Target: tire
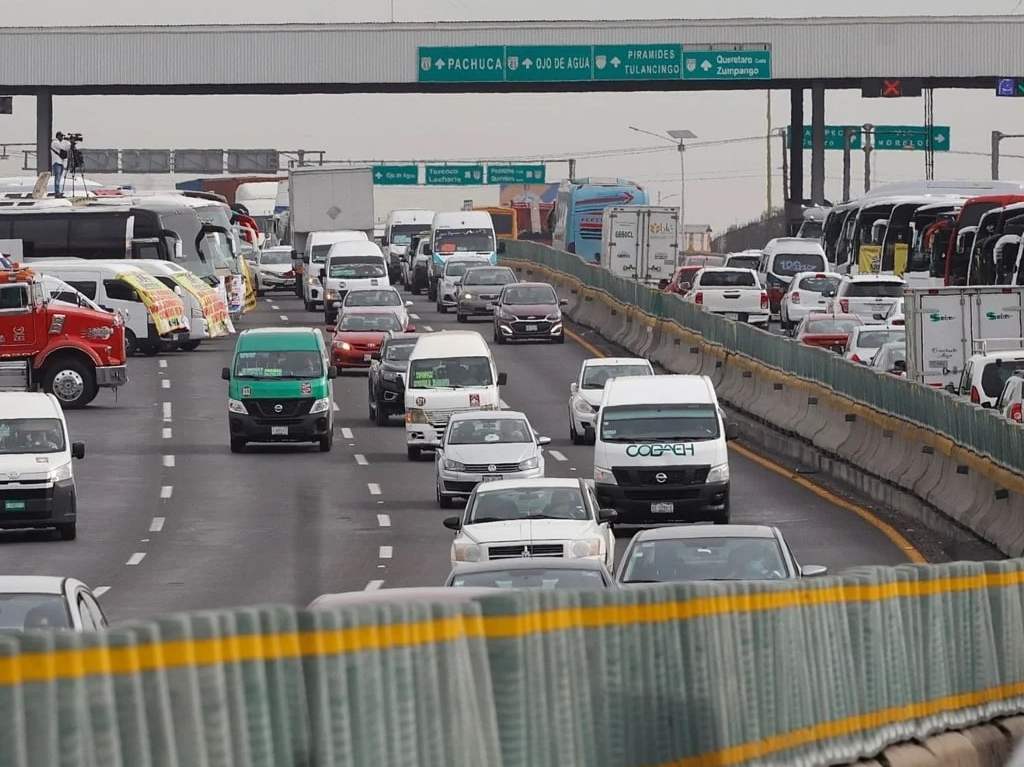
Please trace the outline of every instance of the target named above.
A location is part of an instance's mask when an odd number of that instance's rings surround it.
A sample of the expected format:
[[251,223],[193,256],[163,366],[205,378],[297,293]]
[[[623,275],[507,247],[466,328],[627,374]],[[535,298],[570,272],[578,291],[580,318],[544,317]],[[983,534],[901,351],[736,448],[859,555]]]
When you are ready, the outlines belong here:
[[84,407],[95,398],[98,390],[95,379],[95,373],[91,366],[76,358],[64,356],[47,363],[43,377],[43,387],[45,392],[54,394],[65,409],[75,409]]
[[563,333],[554,339],[554,343],[560,344],[564,344],[565,342],[565,337],[564,333]]
[[713,519],[714,524],[730,524],[730,501],[727,495],[724,507],[721,511],[716,512],[714,520]]
[[466,315],[457,313],[456,318],[458,323],[466,323],[467,319]]
[[451,497],[443,495],[440,491],[440,486],[436,484],[436,497],[438,505],[441,509],[449,509],[453,507],[454,503]]
[[585,435],[581,435],[576,431],[574,421],[570,418],[570,438],[574,445],[581,445],[585,443],[586,439]]
[[376,418],[376,404],[371,390],[368,396],[368,418],[371,422],[375,422]]
[[421,448],[413,446],[407,446],[407,456],[408,460],[413,461],[419,461],[421,454]]
[[72,541],[76,539],[77,533],[76,523],[57,524],[56,528],[59,539],[63,541]]
[[319,452],[330,452],[332,448],[333,442],[333,430],[319,440]]
[[447,314],[448,310],[448,307],[442,303],[439,303],[437,308],[439,313],[443,314]]
[[137,339],[133,331],[126,328],[125,331],[125,346],[126,356],[129,357],[133,356],[139,351]]
[[192,340],[178,345],[180,350],[189,352],[194,351],[199,348],[202,340]]
[[245,451],[246,444],[246,440],[244,438],[240,438],[232,437],[230,440],[230,448],[232,453],[241,453]]
[[313,312],[315,309],[315,303],[303,299],[304,309],[308,312]]
[[437,294],[436,287],[428,284],[427,292],[427,296],[429,300],[433,301],[437,301]]
[[389,422],[389,415],[387,409],[379,402],[377,402],[374,409],[375,416],[374,419],[375,424],[379,427],[387,426]]
[[138,350],[145,356],[149,357],[156,356],[161,351],[160,342],[153,342],[146,340],[148,341],[137,341]]

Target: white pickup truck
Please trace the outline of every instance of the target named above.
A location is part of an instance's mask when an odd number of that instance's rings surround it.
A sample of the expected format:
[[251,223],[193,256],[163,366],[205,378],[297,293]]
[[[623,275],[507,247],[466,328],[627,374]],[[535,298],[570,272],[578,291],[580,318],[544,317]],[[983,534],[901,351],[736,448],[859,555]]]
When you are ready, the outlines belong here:
[[769,305],[768,294],[759,282],[756,272],[750,269],[717,267],[703,268],[695,274],[692,287],[682,300],[698,305],[707,311],[722,315],[730,319],[767,327],[769,319]]

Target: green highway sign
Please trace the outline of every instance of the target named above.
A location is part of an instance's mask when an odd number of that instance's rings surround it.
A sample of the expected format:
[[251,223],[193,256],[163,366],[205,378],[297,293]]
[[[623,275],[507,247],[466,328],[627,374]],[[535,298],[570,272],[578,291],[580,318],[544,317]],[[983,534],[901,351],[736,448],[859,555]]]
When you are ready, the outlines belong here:
[[681,47],[677,44],[634,44],[632,45],[594,45],[593,50],[593,80],[680,80]]
[[[825,150],[843,150],[845,137],[844,130],[848,127],[854,131],[851,137],[851,149],[858,150],[862,148],[862,126],[825,125]],[[812,126],[806,124],[803,128],[802,147],[806,150],[811,150],[813,146]],[[790,127],[790,141],[792,141],[792,127]]]
[[505,50],[504,46],[462,46],[460,47],[419,47],[418,52],[418,81],[423,82],[504,82],[504,62]]
[[[926,150],[927,134],[925,126],[893,125],[876,125],[874,129],[874,148],[878,150]],[[949,126],[932,126],[931,139],[934,151],[948,151],[950,146],[951,131]]]
[[425,165],[425,184],[430,185],[450,186],[479,185],[485,184],[483,166],[478,164],[475,165]]
[[417,165],[413,164],[411,165],[377,165],[373,166],[373,177],[375,185],[417,185],[419,182],[419,173]]
[[684,48],[682,74],[683,80],[758,80],[771,78],[771,50],[712,50],[700,51],[688,50]]
[[487,165],[487,184],[536,184],[545,183],[545,175],[546,167],[542,164],[536,165]]
[[506,46],[505,51],[506,82],[531,82],[588,81],[592,79],[592,46]]
[[422,46],[418,48],[418,82],[572,82],[610,80],[631,81],[699,80],[766,80],[772,77],[772,51],[761,48],[737,49],[691,50],[677,43],[628,43],[611,45],[534,45],[442,47]]

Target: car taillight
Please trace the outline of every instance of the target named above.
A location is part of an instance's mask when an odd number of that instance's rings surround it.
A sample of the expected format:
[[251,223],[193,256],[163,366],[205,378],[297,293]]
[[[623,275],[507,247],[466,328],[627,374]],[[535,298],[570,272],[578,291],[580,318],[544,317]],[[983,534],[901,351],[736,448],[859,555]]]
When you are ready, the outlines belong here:
[[791,294],[791,303],[798,304],[800,303],[800,296],[799,292],[795,291]]
[[762,291],[761,295],[760,304],[762,310],[767,310],[769,306],[769,300],[767,292]]
[[840,307],[842,313],[849,313],[849,303],[847,299],[840,299],[839,303]]
[[1022,407],[1021,403],[1016,403],[1011,406],[1010,413],[1010,419],[1018,423],[1022,423],[1022,418],[1024,418],[1024,414],[1022,414]]
[[695,293],[694,300],[695,304],[699,305],[703,305],[703,293],[699,291]]
[[980,404],[980,394],[976,386],[971,386],[970,401],[973,403]]

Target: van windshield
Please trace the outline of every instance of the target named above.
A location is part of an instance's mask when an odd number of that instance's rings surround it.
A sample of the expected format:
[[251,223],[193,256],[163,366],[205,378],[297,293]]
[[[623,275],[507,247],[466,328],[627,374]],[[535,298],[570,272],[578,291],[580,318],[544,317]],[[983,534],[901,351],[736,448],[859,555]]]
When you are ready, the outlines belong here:
[[601,441],[622,443],[679,440],[695,441],[716,439],[719,435],[719,420],[714,406],[707,404],[682,404],[678,405],[638,405],[609,407],[602,409],[601,422]]
[[487,228],[466,228],[462,229],[440,229],[435,234],[434,249],[437,253],[444,254],[459,252],[490,252],[495,250],[494,237],[492,230]]
[[391,244],[398,245],[408,245],[414,235],[429,231],[430,224],[396,224],[391,227],[390,238]]
[[240,274],[240,268],[232,253],[232,249],[227,237],[222,232],[207,232],[201,243],[201,251],[212,263],[215,269],[227,270],[233,274]]
[[778,275],[791,277],[800,272],[816,271],[824,271],[826,267],[824,257],[819,254],[811,253],[799,253],[797,254],[779,254],[774,257],[770,271]]
[[490,360],[486,357],[477,357],[424,358],[411,361],[409,377],[411,389],[425,389],[479,387],[491,386],[494,382],[492,375]]
[[334,278],[354,279],[380,277],[384,277],[387,273],[379,256],[348,256],[331,258],[329,268],[329,277]]
[[279,350],[275,351],[244,351],[237,354],[233,377],[252,379],[303,379],[321,377],[323,373],[321,354],[315,350]]
[[608,380],[618,377],[641,376],[648,376],[653,374],[651,368],[645,364],[636,364],[634,365],[590,365],[585,368],[582,381],[582,388],[589,390],[603,390]]
[[65,447],[64,433],[60,420],[53,418],[34,418],[30,419],[0,419],[0,454],[45,453],[62,452]]

